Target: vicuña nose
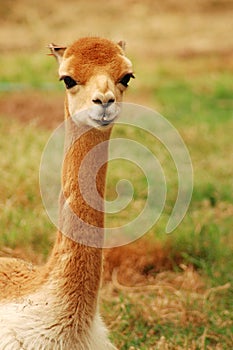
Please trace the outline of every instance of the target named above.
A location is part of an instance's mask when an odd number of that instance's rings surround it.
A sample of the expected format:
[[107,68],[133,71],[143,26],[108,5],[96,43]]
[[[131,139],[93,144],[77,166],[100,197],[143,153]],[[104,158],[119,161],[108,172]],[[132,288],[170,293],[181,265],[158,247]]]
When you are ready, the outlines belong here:
[[94,104],[101,105],[105,108],[109,107],[109,106],[115,102],[115,98],[113,94],[111,93],[104,94],[98,93],[93,97],[92,101]]

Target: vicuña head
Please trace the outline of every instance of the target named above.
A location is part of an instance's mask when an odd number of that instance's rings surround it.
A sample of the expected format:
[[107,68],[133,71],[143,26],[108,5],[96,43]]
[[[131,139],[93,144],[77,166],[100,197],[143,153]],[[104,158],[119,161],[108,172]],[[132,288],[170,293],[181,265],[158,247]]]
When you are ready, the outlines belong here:
[[[91,37],[81,38],[68,48],[62,47],[52,44],[49,46],[52,53],[57,59],[59,63],[59,79],[64,81],[67,92],[67,101],[66,105],[67,111],[67,115],[72,117],[78,125],[88,125],[92,127],[105,127],[112,123],[118,115],[120,110],[118,103],[122,101],[122,95],[128,85],[130,79],[134,77],[131,63],[124,53],[124,42],[120,42],[116,44],[106,39]],[[86,111],[81,114],[80,111]]]

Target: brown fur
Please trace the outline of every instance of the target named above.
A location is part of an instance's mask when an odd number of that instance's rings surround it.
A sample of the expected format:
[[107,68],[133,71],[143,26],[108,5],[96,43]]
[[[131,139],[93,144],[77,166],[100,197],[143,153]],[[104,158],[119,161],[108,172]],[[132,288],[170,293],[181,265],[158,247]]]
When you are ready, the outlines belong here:
[[45,269],[42,274],[39,269],[31,264],[19,259],[5,258],[0,258],[0,296],[1,300],[10,300],[19,298],[38,289],[41,284],[46,280],[47,274]]
[[[51,278],[57,282],[57,292],[61,298],[67,297],[70,302],[66,304],[71,315],[76,310],[85,305],[89,315],[94,315],[96,308],[96,304],[102,269],[102,249],[90,247],[78,243],[58,232],[56,242],[50,258],[48,262],[44,267],[38,268],[17,259],[4,258],[0,259],[0,281],[1,299],[9,300],[22,297],[39,289],[43,283],[45,283]],[[73,210],[78,216],[92,224],[102,228],[104,224],[104,213],[96,210],[88,206],[82,198],[78,187],[77,176],[80,164],[88,151],[92,149],[96,144],[109,138],[110,133],[110,129],[105,132],[101,132],[95,129],[91,129],[75,142],[68,153],[64,161],[63,174],[63,185],[65,188],[65,195],[67,198],[73,193],[73,199],[70,205]],[[97,179],[97,186],[102,197],[104,196],[106,166],[100,170]],[[107,162],[107,151],[104,156]],[[68,259],[63,258],[68,254]]]
[[123,66],[121,57],[124,53],[120,46],[106,39],[89,37],[85,38],[82,38],[77,41],[70,47],[65,51],[64,57],[71,57],[71,62],[73,78],[83,84],[92,76],[94,75],[96,71],[101,72],[101,70],[108,73],[112,76],[115,81],[120,78],[122,71]]

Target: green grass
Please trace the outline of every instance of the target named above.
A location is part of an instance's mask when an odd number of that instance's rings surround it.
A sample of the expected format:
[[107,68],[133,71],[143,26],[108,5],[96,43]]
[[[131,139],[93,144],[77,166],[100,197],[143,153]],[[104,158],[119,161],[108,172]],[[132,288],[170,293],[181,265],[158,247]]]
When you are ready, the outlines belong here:
[[222,72],[212,76],[208,76],[205,74],[200,78],[198,80],[185,77],[181,80],[173,79],[169,79],[166,75],[159,78],[158,87],[154,90],[154,94],[158,100],[164,107],[165,113],[171,116],[172,120],[183,123],[194,125],[204,122],[208,123],[213,126],[219,123],[232,119],[232,109],[233,105],[232,98],[232,94],[233,84],[229,74]]
[[15,55],[8,54],[8,53],[1,55],[0,60],[0,75],[1,79],[0,84],[0,91],[8,90],[37,89],[59,89],[58,79],[58,75],[56,72],[56,65],[55,58],[48,56],[49,50],[45,48],[43,52],[37,53],[29,53],[25,54],[23,53]]
[[43,255],[47,255],[49,248],[51,225],[41,203],[39,187],[39,173],[40,157],[45,143],[47,139],[48,133],[44,132],[39,132],[32,126],[24,127],[15,120],[10,120],[1,116],[0,123],[1,136],[0,141],[1,165],[1,180],[0,184],[1,200],[1,221],[2,227],[0,239],[0,245],[12,248],[21,247],[27,251],[32,250]]
[[[142,143],[155,152],[163,167],[167,178],[168,193],[165,209],[159,221],[148,233],[148,237],[153,237],[151,244],[157,241],[170,242],[170,258],[180,255],[184,264],[193,266],[204,279],[206,288],[216,288],[232,281],[233,251],[232,235],[233,219],[233,185],[232,132],[233,128],[232,107],[233,73],[213,64],[213,58],[185,61],[170,61],[158,62],[155,69],[151,63],[148,67],[137,65],[137,79],[131,91],[131,96],[135,99],[143,88],[150,93],[144,103],[157,106],[160,113],[170,120],[180,132],[190,152],[194,171],[194,187],[191,205],[183,221],[177,229],[167,237],[165,228],[174,203],[177,190],[177,182],[174,165],[166,150],[158,142],[154,142],[149,136],[135,130],[117,129],[114,134],[121,136],[125,135]],[[115,343],[122,349],[230,349],[232,337],[232,288],[215,289],[206,300],[198,299],[192,305],[187,298],[183,301],[185,310],[192,315],[199,312],[204,318],[199,317],[197,321],[190,319],[174,322],[161,318],[148,310],[158,296],[155,292],[147,292],[139,295],[123,291],[114,298],[103,303],[103,312],[112,330],[111,336]],[[1,225],[0,248],[6,246],[34,252],[46,258],[50,249],[53,238],[54,228],[44,211],[40,197],[38,179],[39,164],[42,151],[50,132],[30,125],[26,127],[15,120],[11,120],[5,115],[0,116],[0,159],[1,177],[0,182],[1,204]],[[0,60],[1,85],[12,83],[19,83],[31,88],[48,88],[47,82],[53,86],[57,78],[55,73],[56,63],[52,59],[35,54],[29,57],[23,55],[12,57],[3,55]],[[136,211],[140,211],[145,201],[145,178],[139,169],[124,161],[109,164],[108,198],[115,198],[115,185],[120,178],[131,178],[134,173],[135,201],[118,215],[111,216],[107,219],[117,225],[124,223],[133,218]],[[165,291],[169,300],[176,298],[175,294]],[[174,264],[174,270],[179,274],[181,270],[180,266]]]

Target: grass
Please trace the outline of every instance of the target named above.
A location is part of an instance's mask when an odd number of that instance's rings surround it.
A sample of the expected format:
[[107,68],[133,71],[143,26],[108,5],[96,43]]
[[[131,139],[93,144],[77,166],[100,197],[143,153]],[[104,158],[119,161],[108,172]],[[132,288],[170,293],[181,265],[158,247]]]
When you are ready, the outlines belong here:
[[31,249],[37,253],[47,254],[49,249],[49,233],[51,230],[51,226],[45,213],[40,200],[39,184],[38,179],[38,171],[41,153],[47,138],[46,132],[40,133],[32,126],[24,127],[15,120],[10,121],[3,117],[0,122],[1,134],[0,146],[1,156],[1,181],[0,185],[1,199],[1,217],[2,229],[0,239],[1,246],[7,246],[11,248],[22,247],[29,253]]
[[15,56],[9,53],[1,54],[0,61],[0,74],[1,78],[0,87],[0,91],[30,89],[46,89],[44,90],[60,88],[58,83],[57,85],[58,78],[58,74],[56,74],[55,66],[55,62],[54,58],[46,56],[50,52],[46,47],[42,52],[36,53],[30,53],[30,57],[28,57],[28,54],[20,53]]
[[[120,295],[117,300],[107,302],[108,308],[105,312],[110,318],[109,322],[114,328],[113,337],[121,349],[165,349],[226,349],[230,348],[232,340],[232,327],[230,317],[229,303],[222,302],[226,292],[229,288],[229,284],[214,289],[214,288],[204,291],[201,286],[199,277],[192,269],[186,269],[182,276],[177,274],[167,273],[157,275],[157,281],[155,285],[148,285],[145,287],[140,287],[136,290],[132,288],[128,290],[114,283],[114,288],[120,290]],[[193,288],[191,293],[188,288]],[[119,334],[122,335],[119,340]]]
[[[142,66],[137,62],[137,78],[129,93],[128,100],[137,101],[142,91],[146,91],[145,96],[140,97],[147,105],[154,106],[178,129],[186,143],[192,159],[194,172],[194,187],[191,205],[181,225],[169,237],[165,233],[165,227],[173,206],[177,190],[177,180],[174,176],[175,168],[172,160],[161,144],[137,130],[116,129],[115,135],[128,137],[136,140],[155,152],[166,174],[168,194],[164,211],[159,221],[148,233],[146,237],[150,245],[155,245],[159,242],[169,246],[169,257],[174,263],[171,271],[160,271],[155,273],[155,266],[147,266],[148,287],[133,288],[123,286],[114,275],[112,281],[104,286],[102,311],[111,331],[111,337],[120,349],[201,349],[231,349],[232,339],[232,286],[233,242],[232,244],[233,184],[231,180],[233,170],[232,147],[232,132],[233,128],[232,107],[233,75],[231,69],[223,68],[216,58],[207,57],[185,60],[165,60],[157,62],[156,68],[148,60],[148,67]],[[16,119],[9,120],[8,115],[0,115],[0,158],[1,178],[0,183],[2,232],[0,238],[0,249],[4,250],[6,246],[23,251],[30,257],[33,251],[35,261],[40,262],[45,260],[51,247],[54,229],[43,209],[39,193],[38,174],[40,156],[51,131],[30,124],[26,127]],[[9,84],[19,84],[28,89],[51,89],[56,82],[55,62],[36,53],[28,57],[20,54],[19,56],[2,55],[0,59],[1,87],[9,88]],[[115,198],[115,185],[120,178],[131,178],[133,172],[135,191],[134,202],[118,215],[107,217],[118,226],[132,218],[145,202],[145,178],[140,170],[124,161],[109,164],[108,198]]]

